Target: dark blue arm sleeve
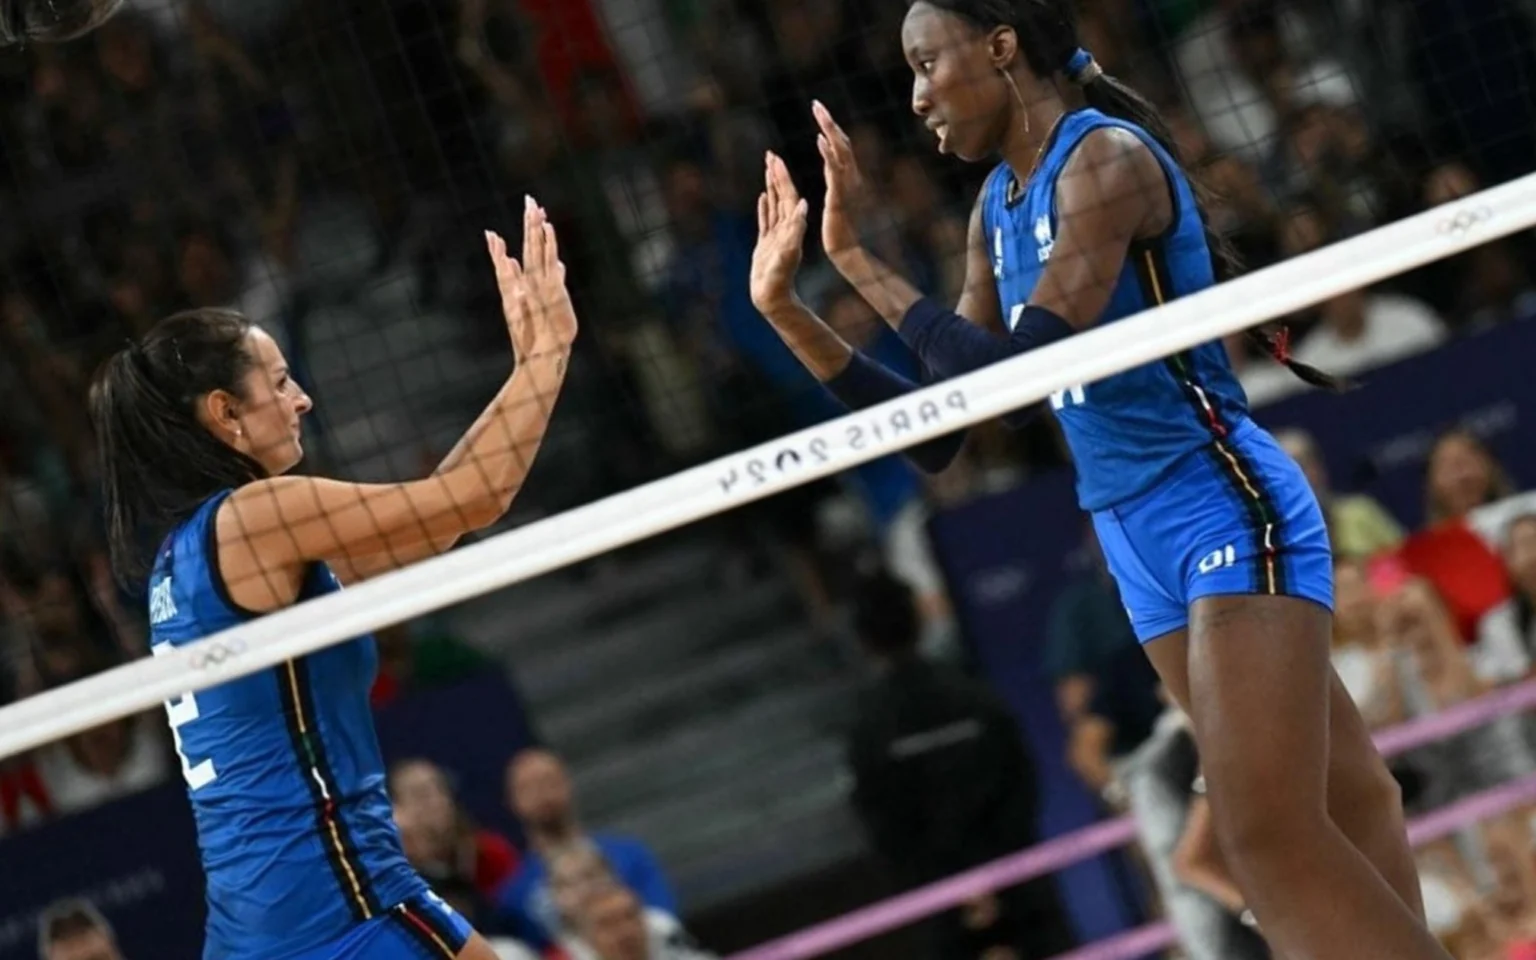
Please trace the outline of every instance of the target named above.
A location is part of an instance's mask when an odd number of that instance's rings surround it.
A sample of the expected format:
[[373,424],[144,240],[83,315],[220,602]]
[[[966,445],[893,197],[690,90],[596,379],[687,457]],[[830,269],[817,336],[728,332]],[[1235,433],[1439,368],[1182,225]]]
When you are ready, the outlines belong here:
[[[906,394],[918,389],[918,385],[856,351],[848,367],[823,385],[845,405],[854,410],[864,409]],[[966,433],[962,430],[904,450],[904,455],[926,473],[942,472],[954,459],[963,445]]]
[[[1076,331],[1064,318],[1042,307],[1031,306],[1023,310],[1009,338],[1000,338],[928,298],[921,298],[912,305],[904,317],[898,331],[902,339],[928,368],[945,377],[959,376],[1070,336]],[[1040,408],[1038,404],[1004,417],[1005,422],[1016,428],[1025,424]]]

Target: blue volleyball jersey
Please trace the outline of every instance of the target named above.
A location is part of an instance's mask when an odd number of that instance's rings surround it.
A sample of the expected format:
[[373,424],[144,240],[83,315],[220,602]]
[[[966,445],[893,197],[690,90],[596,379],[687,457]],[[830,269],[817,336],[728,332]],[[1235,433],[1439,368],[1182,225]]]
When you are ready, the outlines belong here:
[[[1086,511],[1100,510],[1139,495],[1169,473],[1184,456],[1236,428],[1247,416],[1247,401],[1220,343],[1209,343],[1164,361],[1157,361],[1052,395],[1051,404],[1075,461],[1080,504]],[[1168,178],[1174,205],[1172,226],[1161,236],[1132,246],[1100,323],[1113,322],[1214,284],[1211,256],[1191,185],[1173,159],[1140,127],[1086,108],[1064,116],[1028,184],[1020,184],[1006,163],[996,168],[983,187],[982,218],[1003,315],[1011,328],[1027,305],[1049,261],[1059,226],[1055,202],[1057,181],[1074,151],[1089,133],[1105,127],[1120,127],[1138,136],[1158,158]]]
[[[386,791],[385,770],[372,721],[369,694],[378,666],[374,638],[366,635],[267,670],[167,702],[167,710],[195,816],[206,883],[208,915],[204,958],[285,958],[342,938],[356,925],[428,890],[404,857]],[[218,569],[215,516],[227,493],[214,496],[170,535],[156,557],[150,581],[151,643],[158,654],[255,617],[232,602]],[[326,564],[311,565],[298,598],[304,600],[341,589]]]

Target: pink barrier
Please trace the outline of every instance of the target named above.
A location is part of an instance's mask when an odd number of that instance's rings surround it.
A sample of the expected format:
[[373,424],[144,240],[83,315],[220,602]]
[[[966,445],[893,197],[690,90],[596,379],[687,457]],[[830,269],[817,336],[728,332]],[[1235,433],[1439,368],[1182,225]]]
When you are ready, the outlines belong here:
[[[1448,835],[1470,824],[1491,818],[1536,801],[1536,774],[1471,796],[1412,821],[1408,826],[1410,842],[1420,847]],[[1178,936],[1170,923],[1159,921],[1096,942],[1058,956],[1052,960],[1134,960],[1173,946]]]
[[[1023,882],[1131,842],[1136,837],[1133,819],[1125,816],[1090,826],[909,892],[888,899],[731,956],[728,960],[808,960],[942,912],[980,895]],[[1496,718],[1536,707],[1536,681],[1528,681],[1378,733],[1375,742],[1385,755],[1390,756],[1469,730]],[[1429,839],[1527,801],[1536,801],[1536,776],[1478,794],[1415,821],[1409,830],[1430,831]],[[1119,960],[1146,955],[1172,942],[1172,930],[1164,924],[1154,924],[1090,944],[1057,960]],[[1427,842],[1424,836],[1414,836],[1415,842]]]

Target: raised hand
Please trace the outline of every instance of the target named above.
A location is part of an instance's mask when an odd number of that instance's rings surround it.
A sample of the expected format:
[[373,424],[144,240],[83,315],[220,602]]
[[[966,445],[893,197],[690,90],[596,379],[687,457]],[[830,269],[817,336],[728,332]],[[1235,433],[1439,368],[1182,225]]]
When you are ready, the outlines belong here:
[[850,139],[823,104],[816,100],[813,104],[813,113],[820,130],[816,141],[825,165],[826,199],[822,222],[822,241],[825,252],[836,263],[839,257],[855,252],[862,244],[857,219],[864,197],[864,183],[855,158]]
[[808,204],[798,193],[783,161],[776,154],[768,153],[765,164],[765,190],[758,199],[758,237],[752,260],[750,279],[751,298],[758,310],[771,320],[785,307],[795,303],[795,278],[802,259],[802,244],[807,222]]
[[564,351],[574,341],[577,331],[577,321],[566,284],[566,269],[559,257],[557,238],[544,210],[530,198],[526,200],[523,227],[523,260],[522,264],[508,254],[505,242],[498,234],[487,231],[487,245],[495,270],[505,318],[516,355],[521,359],[546,351]]

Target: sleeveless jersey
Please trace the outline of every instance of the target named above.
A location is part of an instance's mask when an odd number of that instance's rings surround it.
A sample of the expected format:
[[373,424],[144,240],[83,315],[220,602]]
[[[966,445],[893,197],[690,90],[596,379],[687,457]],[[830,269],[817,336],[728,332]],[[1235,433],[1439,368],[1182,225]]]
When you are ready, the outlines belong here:
[[[204,958],[277,960],[343,937],[356,925],[428,890],[404,857],[386,791],[384,766],[373,726],[369,694],[378,666],[374,638],[366,635],[268,670],[168,702],[167,709],[195,817],[206,883],[208,915]],[[157,654],[253,618],[231,600],[218,569],[214,518],[228,491],[210,498],[168,537],[155,559],[150,580],[151,643]],[[308,571],[298,599],[303,600],[341,589],[327,565],[316,563]]]
[[[1234,430],[1247,416],[1247,401],[1220,343],[1209,343],[1164,361],[1157,361],[1053,395],[1050,404],[1061,425],[1077,469],[1079,503],[1088,512],[1107,508],[1144,492],[1169,473],[1183,456]],[[1034,176],[1022,187],[1006,163],[994,170],[983,187],[982,218],[1000,301],[1010,329],[1026,306],[1049,261],[1059,226],[1055,202],[1057,181],[1074,151],[1089,133],[1108,126],[1122,128],[1138,136],[1157,157],[1167,177],[1173,203],[1172,225],[1159,237],[1132,245],[1100,323],[1114,322],[1215,283],[1209,249],[1191,185],[1172,158],[1141,128],[1088,108],[1066,114],[1046,147]]]

